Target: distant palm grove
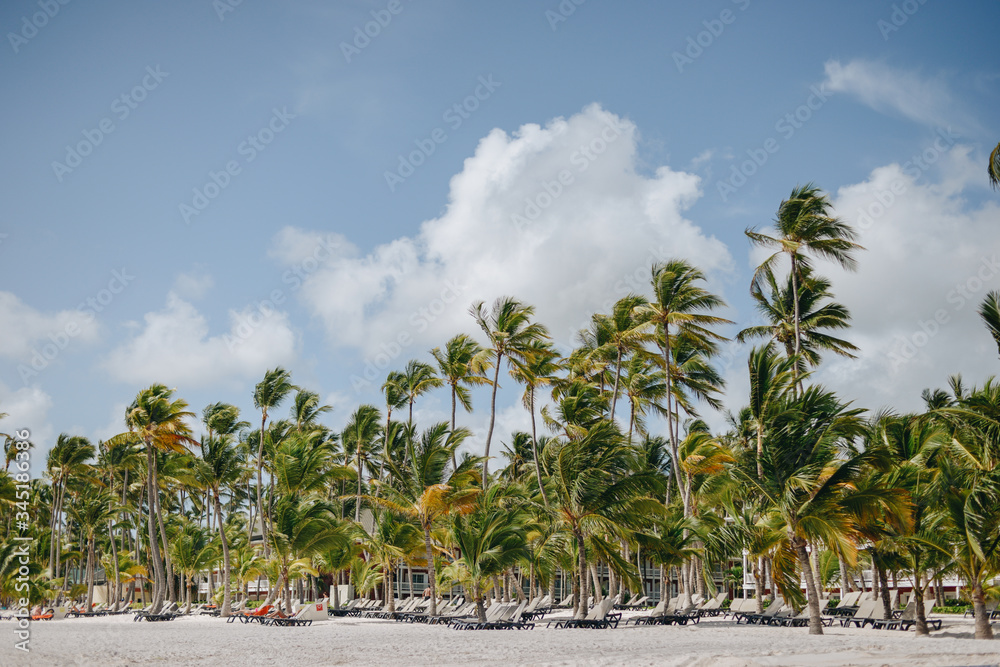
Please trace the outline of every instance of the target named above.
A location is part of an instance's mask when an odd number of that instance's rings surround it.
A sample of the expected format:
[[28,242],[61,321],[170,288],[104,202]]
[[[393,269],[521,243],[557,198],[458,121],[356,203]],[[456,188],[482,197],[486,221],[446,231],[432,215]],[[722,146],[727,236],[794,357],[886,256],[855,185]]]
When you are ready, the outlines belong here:
[[[868,412],[812,381],[814,372],[829,355],[854,357],[848,308],[836,301],[832,283],[816,272],[818,259],[852,270],[862,253],[852,228],[834,216],[828,198],[812,184],[794,189],[768,229],[747,229],[749,242],[769,253],[748,286],[763,324],[739,330],[736,342],[750,342],[746,407],[726,415],[726,432],[713,432],[702,419],[704,410],[721,410],[724,384],[717,362],[730,322],[719,315],[726,304],[707,288],[704,273],[681,258],[654,265],[647,291],[622,297],[607,313],[594,314],[569,356],[560,356],[532,306],[509,296],[471,305],[468,329],[384,378],[381,405],[356,405],[339,433],[319,423],[330,409],[282,368],[267,370],[253,392],[253,415],[221,401],[196,412],[172,389],[158,383],[140,390],[124,413],[120,433],[100,443],[64,433],[49,447],[43,476],[19,491],[17,473],[31,446],[6,436],[6,467],[0,474],[0,595],[5,603],[94,602],[96,572],[103,571],[111,605],[151,604],[153,614],[169,601],[189,606],[204,586],[226,617],[236,602],[253,596],[290,610],[292,600],[332,595],[331,608],[340,605],[336,583],[391,602],[395,591],[413,591],[413,569],[425,575],[433,614],[436,597],[460,589],[482,614],[488,600],[572,592],[576,617],[583,617],[594,598],[624,594],[707,596],[720,585],[743,587],[742,563],[758,591],[770,591],[810,613],[810,633],[822,634],[819,598],[865,586],[877,588],[888,612],[890,581],[906,580],[921,599],[945,576],[957,577],[974,608],[977,638],[992,638],[986,602],[1000,562],[1000,381],[970,387],[955,375],[944,389],[924,389],[922,413]],[[518,386],[531,432],[497,431],[497,389]],[[447,397],[451,415],[444,423],[414,424],[414,406],[432,391]],[[993,292],[979,305],[979,317],[1000,348],[1000,293]],[[462,419],[475,408],[490,414],[484,443],[473,443]],[[922,605],[915,605],[917,634],[929,633]],[[31,545],[27,576],[18,549]],[[475,387],[490,403],[472,406]]]

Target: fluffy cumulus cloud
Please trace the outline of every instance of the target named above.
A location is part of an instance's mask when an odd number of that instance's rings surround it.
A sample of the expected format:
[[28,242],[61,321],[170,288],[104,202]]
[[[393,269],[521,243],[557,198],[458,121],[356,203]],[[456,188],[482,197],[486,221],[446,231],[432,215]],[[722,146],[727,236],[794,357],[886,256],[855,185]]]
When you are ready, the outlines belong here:
[[12,359],[27,361],[39,355],[49,361],[74,340],[91,342],[98,337],[98,328],[95,311],[82,304],[79,309],[62,311],[46,314],[23,302],[12,292],[0,291],[0,355]]
[[16,432],[28,431],[28,440],[36,446],[31,452],[30,469],[36,478],[44,468],[47,451],[56,436],[49,417],[53,402],[50,395],[37,387],[23,387],[13,390],[0,381],[0,411],[7,414],[0,422],[0,432],[14,436]]
[[[467,310],[472,303],[510,294],[536,307],[537,318],[549,326],[557,343],[570,344],[576,331],[586,325],[590,313],[605,309],[630,291],[647,291],[650,265],[675,256],[686,258],[714,275],[730,270],[731,258],[725,244],[705,234],[683,214],[701,194],[698,176],[664,167],[649,175],[637,171],[637,127],[594,104],[572,117],[555,119],[544,126],[529,123],[510,135],[498,129],[488,134],[450,183],[449,203],[442,216],[424,222],[415,237],[403,237],[363,253],[344,239],[337,239],[328,257],[302,279],[301,297],[324,325],[332,345],[359,347],[380,378],[397,357],[423,351],[462,331],[473,332],[475,326]],[[322,242],[316,234],[288,229],[278,238],[279,255],[291,264]]]
[[146,314],[136,334],[111,352],[104,361],[104,365],[114,378],[124,382],[141,385],[157,382],[181,386],[236,386],[239,382],[256,377],[268,367],[291,364],[297,357],[297,339],[289,324],[287,315],[268,302],[229,312],[230,331],[212,336],[207,321],[192,304],[171,291],[164,309]]
[[964,132],[974,131],[979,125],[959,105],[943,77],[928,77],[915,72],[894,68],[883,63],[859,59],[845,63],[833,59],[825,64],[826,78],[822,84],[832,91],[850,95],[877,111],[901,115],[920,124],[937,127],[954,127]]
[[1000,370],[995,345],[976,312],[987,292],[1000,289],[1000,229],[996,224],[1000,208],[992,199],[977,205],[968,203],[976,184],[982,182],[978,161],[970,158],[968,148],[959,144],[938,154],[948,178],[936,181],[911,161],[875,169],[864,182],[839,188],[834,200],[838,214],[857,228],[865,251],[859,254],[859,271],[850,274],[826,267],[822,270],[832,277],[837,298],[850,308],[855,323],[846,335],[862,350],[857,361],[830,359],[819,378],[869,408],[891,405],[900,409],[919,409],[921,389],[945,387],[949,374],[962,373],[969,382],[981,383],[985,377]]

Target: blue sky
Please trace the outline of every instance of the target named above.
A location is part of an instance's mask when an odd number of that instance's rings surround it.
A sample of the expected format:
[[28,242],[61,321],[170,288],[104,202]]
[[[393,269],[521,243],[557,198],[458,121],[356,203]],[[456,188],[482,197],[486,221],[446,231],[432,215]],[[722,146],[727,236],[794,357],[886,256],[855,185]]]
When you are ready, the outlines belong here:
[[[140,388],[166,382],[197,409],[221,399],[251,411],[250,390],[266,369],[281,364],[335,407],[327,422],[338,428],[359,402],[375,402],[383,376],[459,332],[475,333],[468,305],[511,293],[532,304],[563,347],[592,313],[644,284],[651,262],[680,255],[700,265],[740,326],[753,321],[747,283],[757,260],[742,232],[748,226],[766,226],[793,186],[812,180],[829,193],[839,215],[859,227],[865,251],[858,274],[823,268],[856,321],[848,337],[864,350],[856,361],[830,360],[816,377],[863,406],[916,409],[924,386],[942,386],[954,371],[977,383],[996,370],[996,352],[973,310],[988,290],[1000,289],[998,195],[988,189],[983,166],[997,139],[998,65],[992,29],[1000,20],[998,4],[925,2],[766,3],[750,0],[691,3],[576,1],[241,2],[100,3],[13,0],[0,7],[3,150],[0,157],[0,411],[10,413],[0,429],[30,428],[42,453],[61,431],[102,438],[120,430],[122,410]],[[719,361],[729,382],[728,406],[743,404],[745,349],[731,345]],[[501,397],[500,436],[528,423],[511,390]],[[424,425],[445,417],[449,402],[443,391],[418,403],[417,417]],[[466,423],[480,431],[489,415],[484,394]]]

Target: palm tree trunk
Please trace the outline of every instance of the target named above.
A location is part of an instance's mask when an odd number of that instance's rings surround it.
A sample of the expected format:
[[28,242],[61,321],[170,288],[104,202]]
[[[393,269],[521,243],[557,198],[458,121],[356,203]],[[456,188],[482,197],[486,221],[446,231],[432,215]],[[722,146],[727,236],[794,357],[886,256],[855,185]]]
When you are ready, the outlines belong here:
[[616,405],[618,398],[620,375],[621,371],[622,353],[621,347],[620,349],[619,347],[617,356],[615,380],[614,383],[610,409],[609,421],[614,422]]
[[220,539],[223,551],[223,570],[222,575],[223,597],[223,601],[220,613],[220,617],[227,617],[231,615],[231,597],[230,574],[231,563],[228,542],[225,532],[222,517],[221,503],[218,494],[213,494],[216,514],[219,526]]
[[757,474],[758,480],[763,480],[763,432],[758,424],[757,431]]
[[992,639],[994,637],[989,618],[990,614],[985,610],[985,599],[983,589],[981,577],[976,579],[973,585],[972,597],[975,620],[975,639]]
[[86,567],[87,585],[88,587],[86,608],[88,612],[92,610],[95,572],[94,565],[95,552],[94,545],[95,539],[93,534],[88,536],[87,545],[87,563]]
[[267,417],[267,412],[266,407],[262,409],[262,418],[259,439],[259,444],[256,465],[256,476],[257,482],[256,495],[257,513],[261,528],[261,534],[264,546],[264,552],[265,558],[270,558],[270,550],[267,538],[267,533],[262,503],[262,474],[265,434],[265,425]]
[[797,254],[791,253],[791,278],[793,294],[794,342],[794,353],[795,357],[793,365],[793,389],[796,397],[800,392],[800,384],[798,372],[799,360],[801,349],[800,320],[800,306],[798,296],[798,269]]
[[491,399],[491,412],[484,455],[483,468],[483,489],[488,488],[488,466],[490,445],[495,424],[496,398],[502,356],[502,353],[498,353],[496,363],[495,375],[493,383]]
[[114,571],[114,605],[111,611],[118,611],[121,594],[121,586],[119,568],[119,564],[112,524],[109,519],[108,526],[112,556],[112,563]]
[[424,528],[425,545],[427,562],[427,574],[429,581],[430,595],[429,612],[429,616],[437,616],[436,591],[436,568],[433,557],[429,522]]
[[575,531],[579,555],[579,564],[580,594],[578,597],[579,606],[575,617],[579,619],[585,618],[588,612],[589,604],[588,579],[588,570],[586,560],[586,552],[584,538],[582,532]]
[[848,579],[847,567],[842,555],[838,554],[838,560],[840,575],[840,592],[841,600],[850,590],[850,583]]
[[356,458],[357,460],[357,488],[355,514],[355,522],[360,524],[360,510],[361,506],[362,484],[361,453],[361,442],[359,437],[357,448]]
[[156,504],[153,499],[158,493],[155,477],[156,473],[151,443],[146,442],[147,466],[147,522],[150,556],[152,563],[154,576],[153,584],[151,613],[159,613],[164,599],[165,579],[159,546],[159,539],[155,528],[154,515],[156,511]]
[[[169,551],[169,543],[165,529],[160,501],[159,497],[160,493],[155,493],[153,497],[155,502],[157,519],[159,531],[163,546],[163,554],[165,565],[165,574],[167,586],[167,593],[172,604],[177,601],[176,590],[172,565],[172,561]],[[157,464],[154,456],[154,470],[155,472]]]
[[486,623],[486,615],[483,600],[483,594],[480,585],[473,585],[473,595],[476,607],[476,611],[477,617],[481,623]]
[[[456,407],[457,382],[452,384],[451,399],[451,432],[455,432],[456,412]],[[453,470],[457,469],[457,461],[455,451],[453,450],[451,455]]]
[[789,537],[791,542],[797,553],[800,565],[805,576],[806,582],[807,599],[810,617],[809,624],[809,635],[824,635],[820,614],[819,603],[816,593],[816,586],[806,547],[806,540],[798,536],[790,530]]
[[913,592],[915,608],[915,634],[918,636],[925,636],[929,635],[929,629],[927,625],[923,601],[925,594],[925,587],[922,581],[922,572],[916,571],[913,578],[914,581]]
[[883,607],[883,619],[892,619],[892,609],[887,576],[884,564],[880,562],[877,567],[877,572],[880,582],[880,595]]
[[529,402],[532,430],[532,448],[537,481],[545,507],[548,508],[549,504],[546,491],[542,480],[536,434],[536,423],[534,407],[534,388],[532,385],[529,389]]
[[763,565],[763,557],[748,560],[752,561],[751,568],[755,583],[756,595],[756,613],[762,614],[764,610],[763,604],[764,586],[762,573]]

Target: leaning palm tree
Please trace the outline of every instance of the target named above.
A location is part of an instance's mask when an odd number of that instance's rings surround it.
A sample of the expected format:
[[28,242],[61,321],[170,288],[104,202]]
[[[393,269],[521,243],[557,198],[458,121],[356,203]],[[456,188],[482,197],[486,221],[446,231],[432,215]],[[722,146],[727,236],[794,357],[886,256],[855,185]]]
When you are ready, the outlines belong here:
[[978,312],[984,323],[988,329],[998,347],[998,351],[1000,351],[1000,291],[993,291],[987,294],[979,308]]
[[794,360],[789,358],[780,358],[775,352],[773,344],[769,343],[765,346],[752,349],[748,359],[750,382],[750,399],[749,408],[756,437],[757,477],[763,478],[764,437],[777,408],[785,404],[784,400],[793,389],[795,377],[793,369]]
[[512,297],[500,297],[493,304],[489,312],[486,311],[484,302],[477,302],[470,308],[470,312],[488,339],[490,346],[478,355],[475,363],[481,368],[485,368],[488,362],[494,364],[494,375],[492,386],[490,419],[485,446],[483,465],[483,483],[485,487],[488,483],[488,471],[490,448],[495,425],[496,407],[496,398],[502,361],[505,357],[517,361],[525,360],[530,344],[549,338],[548,330],[542,325],[531,321],[535,307],[524,304]]
[[536,478],[544,504],[548,507],[548,499],[542,477],[539,454],[536,421],[535,398],[538,387],[548,384],[552,381],[552,377],[559,368],[558,360],[558,354],[547,341],[534,341],[527,349],[528,353],[524,360],[514,362],[511,372],[512,378],[525,385],[525,391],[522,397],[522,404],[530,413],[532,429],[531,436],[532,458],[534,463]]
[[[260,435],[256,460],[256,476],[257,486],[256,493],[257,513],[264,541],[265,557],[269,555],[270,544],[267,535],[267,518],[264,513],[262,499],[262,472],[264,464],[264,456],[266,436],[265,426],[270,410],[280,404],[297,387],[291,383],[291,373],[280,366],[267,371],[261,382],[256,385],[253,394],[254,407],[261,410],[261,420]],[[252,531],[253,525],[252,520],[248,529]]]
[[451,511],[469,511],[480,491],[473,483],[477,481],[477,459],[467,457],[457,469],[449,470],[448,465],[454,451],[470,433],[465,429],[449,432],[447,423],[441,422],[424,431],[419,442],[409,439],[405,462],[389,461],[390,481],[385,498],[370,498],[374,503],[417,522],[423,531],[430,589],[430,616],[436,616],[436,572],[433,555],[431,532],[435,522]]
[[614,421],[617,401],[619,396],[619,387],[624,361],[644,344],[654,340],[653,336],[637,316],[637,309],[647,303],[647,299],[641,295],[630,294],[615,303],[609,315],[594,315],[595,320],[599,320],[607,332],[608,342],[599,349],[612,353],[614,357],[615,376],[610,404],[609,420]]
[[166,574],[160,544],[166,549],[168,544],[160,499],[160,486],[157,473],[157,452],[187,452],[186,446],[199,446],[198,442],[191,437],[191,431],[185,420],[196,416],[187,410],[188,404],[182,400],[173,398],[173,390],[157,384],[141,391],[126,411],[125,422],[129,430],[109,439],[106,445],[113,447],[125,444],[142,444],[146,453],[146,481],[148,544],[154,572],[152,613],[158,612],[163,602],[167,588]]
[[793,189],[788,199],[781,203],[775,220],[776,232],[774,236],[759,232],[753,227],[744,231],[752,245],[776,250],[756,270],[751,286],[751,293],[763,291],[763,282],[767,272],[773,270],[780,256],[787,256],[790,261],[793,313],[793,353],[798,358],[802,346],[800,305],[798,292],[806,270],[811,267],[810,254],[833,261],[848,270],[855,270],[857,264],[852,254],[863,247],[853,241],[857,236],[851,226],[830,214],[832,205],[828,198],[814,184],[810,183]]
[[61,530],[62,522],[61,518],[68,484],[70,480],[80,477],[87,467],[87,462],[94,457],[96,450],[86,438],[64,434],[59,434],[55,445],[49,452],[46,463],[46,470],[52,482],[52,503],[50,511],[50,544],[49,567],[51,579],[59,577],[60,570]]

